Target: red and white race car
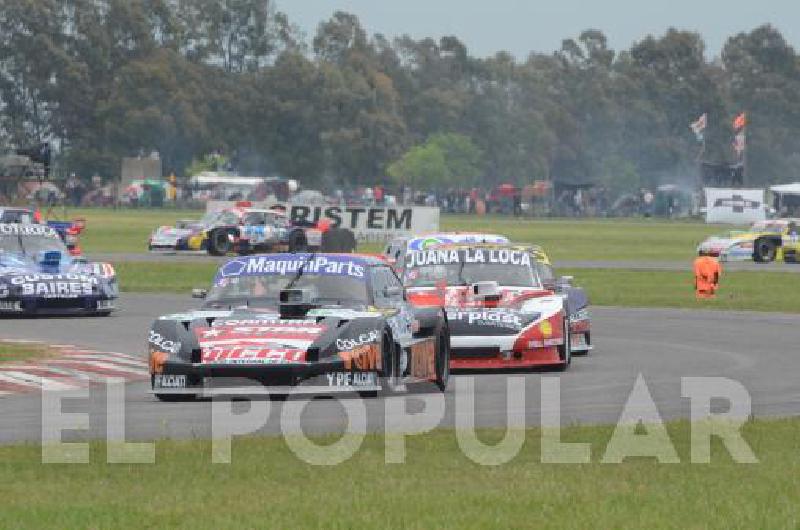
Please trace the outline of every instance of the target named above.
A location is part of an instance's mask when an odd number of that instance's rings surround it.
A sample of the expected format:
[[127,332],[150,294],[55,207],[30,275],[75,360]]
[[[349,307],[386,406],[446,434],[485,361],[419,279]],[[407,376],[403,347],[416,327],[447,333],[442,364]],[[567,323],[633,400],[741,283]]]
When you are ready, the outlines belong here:
[[403,279],[409,301],[416,306],[443,306],[446,310],[451,336],[451,369],[525,368],[548,365],[563,370],[571,363],[570,319],[566,296],[544,286],[530,252],[507,245],[451,245],[410,252],[406,255]]

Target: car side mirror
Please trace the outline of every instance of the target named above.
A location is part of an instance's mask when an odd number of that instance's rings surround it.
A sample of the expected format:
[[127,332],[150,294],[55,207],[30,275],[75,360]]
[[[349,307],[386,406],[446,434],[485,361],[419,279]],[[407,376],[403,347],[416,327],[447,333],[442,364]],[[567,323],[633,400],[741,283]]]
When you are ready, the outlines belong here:
[[563,276],[559,278],[559,282],[558,283],[563,287],[567,287],[571,286],[574,279],[574,277],[572,276]]
[[196,289],[192,289],[192,298],[199,299],[204,299],[208,296],[208,291],[205,289],[194,288]]

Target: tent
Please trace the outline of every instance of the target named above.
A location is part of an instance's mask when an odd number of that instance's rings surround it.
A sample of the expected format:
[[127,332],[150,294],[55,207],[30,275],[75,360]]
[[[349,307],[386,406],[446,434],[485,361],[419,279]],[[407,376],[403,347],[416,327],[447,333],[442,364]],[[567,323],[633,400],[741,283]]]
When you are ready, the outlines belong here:
[[775,211],[780,217],[793,216],[800,214],[800,182],[796,183],[786,184],[772,186],[769,188],[773,195],[773,207]]

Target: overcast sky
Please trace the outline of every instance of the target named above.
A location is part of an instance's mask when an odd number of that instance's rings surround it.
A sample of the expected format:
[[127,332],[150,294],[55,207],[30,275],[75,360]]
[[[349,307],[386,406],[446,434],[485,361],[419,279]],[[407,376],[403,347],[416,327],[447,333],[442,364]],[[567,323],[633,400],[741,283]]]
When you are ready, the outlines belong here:
[[649,34],[662,35],[670,26],[700,32],[705,38],[710,58],[718,54],[729,36],[768,22],[778,27],[789,42],[797,48],[800,43],[800,0],[481,0],[277,0],[278,9],[283,11],[312,38],[320,21],[329,18],[334,11],[343,10],[356,14],[369,33],[382,33],[391,37],[407,33],[416,38],[456,35],[467,45],[473,55],[482,56],[491,55],[500,50],[508,50],[519,59],[524,59],[530,51],[551,52],[559,48],[563,38],[576,36],[585,28],[601,29],[608,37],[614,50],[629,48],[632,43]]

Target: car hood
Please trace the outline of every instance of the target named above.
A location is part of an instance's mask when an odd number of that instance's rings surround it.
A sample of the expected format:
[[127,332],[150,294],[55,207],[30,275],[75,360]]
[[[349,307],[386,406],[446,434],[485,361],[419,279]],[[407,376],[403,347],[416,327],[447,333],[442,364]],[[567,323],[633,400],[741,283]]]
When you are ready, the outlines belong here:
[[214,364],[273,364],[314,362],[326,358],[335,358],[339,352],[348,351],[379,342],[380,334],[375,323],[382,315],[377,312],[335,308],[328,308],[310,311],[304,319],[282,319],[277,312],[269,310],[259,311],[237,309],[226,311],[195,311],[161,317],[160,321],[171,320],[179,323],[178,331],[182,338],[177,341],[169,337],[170,342],[180,342],[194,350],[199,350],[199,362]]

